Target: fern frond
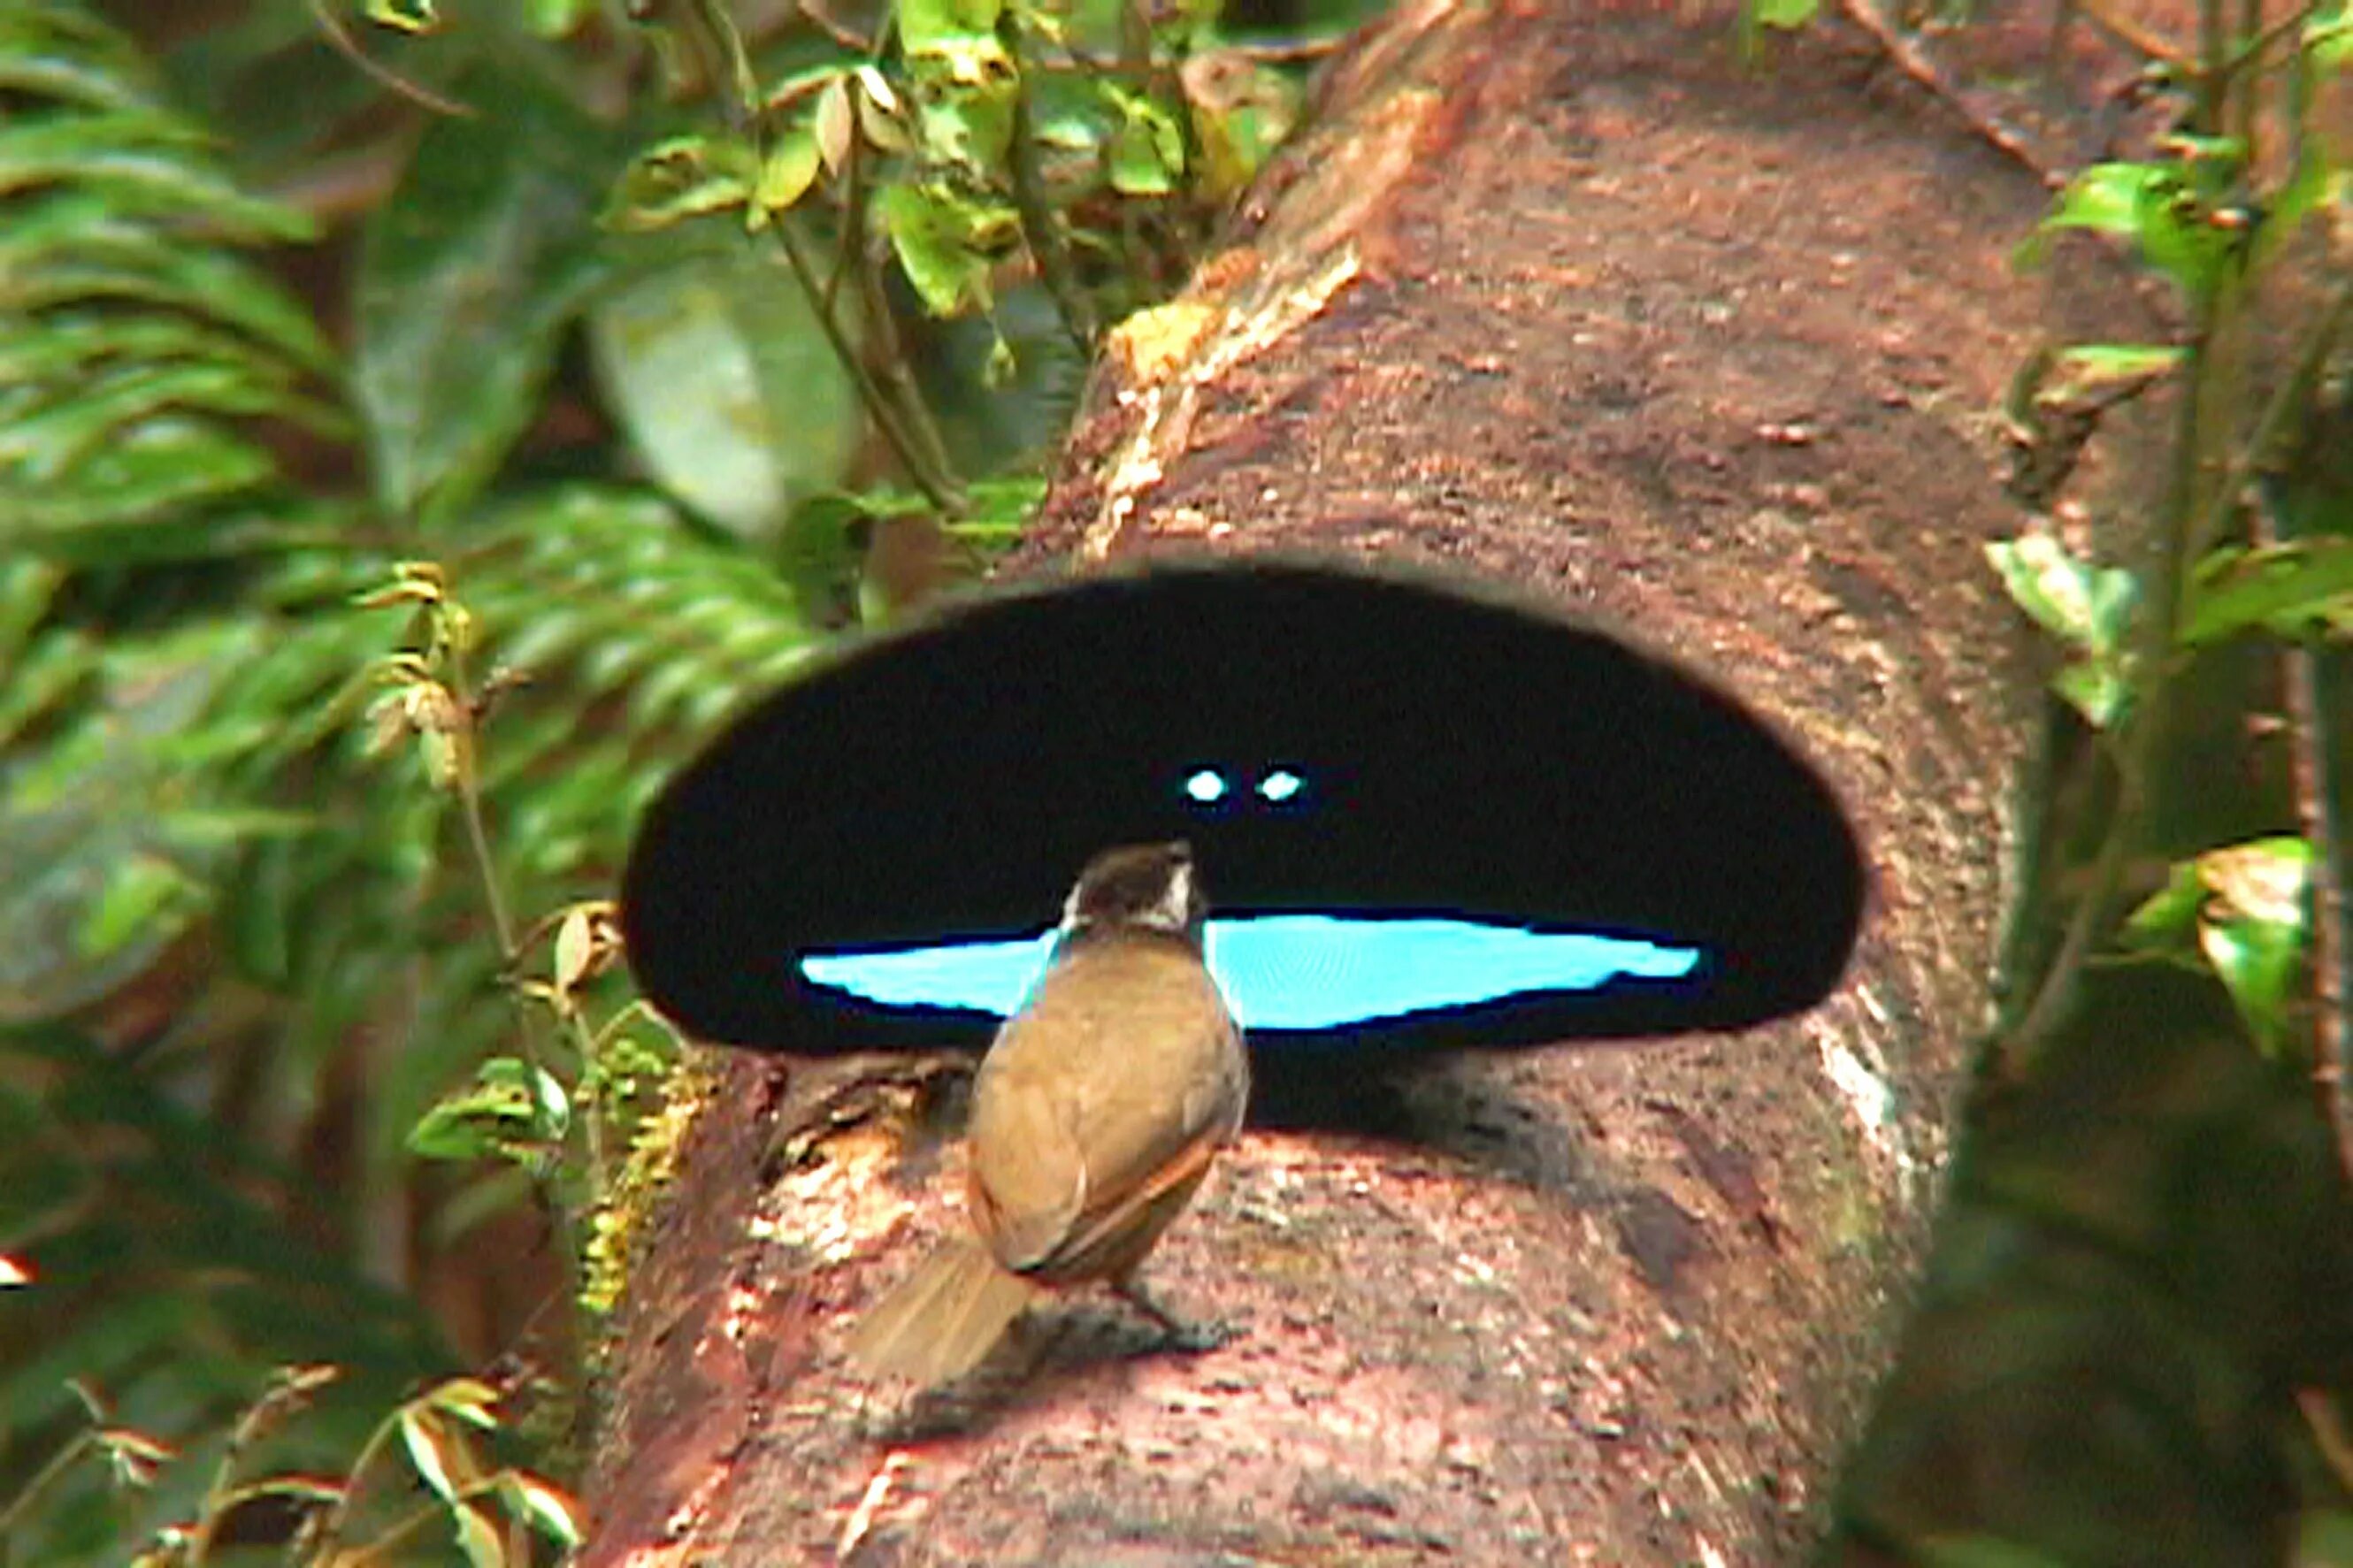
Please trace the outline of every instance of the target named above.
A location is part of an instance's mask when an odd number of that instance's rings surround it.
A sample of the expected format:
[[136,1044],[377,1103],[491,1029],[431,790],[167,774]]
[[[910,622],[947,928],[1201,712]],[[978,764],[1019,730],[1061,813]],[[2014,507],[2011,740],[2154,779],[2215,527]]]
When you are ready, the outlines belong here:
[[[323,433],[340,433],[343,416],[318,384],[334,362],[306,310],[237,254],[239,247],[311,238],[315,227],[297,210],[244,194],[225,171],[204,131],[164,104],[136,48],[102,21],[70,5],[18,5],[0,24],[0,86],[30,102],[0,121],[0,550],[31,548],[111,563],[121,537],[81,534],[136,522],[167,532],[198,509],[253,495],[274,478],[278,466],[253,429],[257,420],[288,420]],[[208,536],[199,529],[184,537],[182,553],[201,555]],[[150,560],[162,552],[150,541],[138,552]]]

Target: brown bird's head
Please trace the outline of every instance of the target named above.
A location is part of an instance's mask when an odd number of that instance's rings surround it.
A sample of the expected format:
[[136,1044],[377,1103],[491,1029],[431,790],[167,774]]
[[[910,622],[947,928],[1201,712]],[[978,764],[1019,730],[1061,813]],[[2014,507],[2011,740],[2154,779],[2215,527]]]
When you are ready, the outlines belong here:
[[1157,931],[1199,944],[1207,907],[1196,876],[1189,845],[1180,842],[1120,847],[1103,851],[1089,861],[1067,899],[1060,930],[1064,943],[1123,930]]

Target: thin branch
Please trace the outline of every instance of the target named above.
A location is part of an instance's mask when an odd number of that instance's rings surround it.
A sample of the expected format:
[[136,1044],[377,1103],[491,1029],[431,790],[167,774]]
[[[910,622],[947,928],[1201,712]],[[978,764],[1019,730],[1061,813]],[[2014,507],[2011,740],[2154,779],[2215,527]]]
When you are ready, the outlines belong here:
[[[2299,825],[2311,856],[2314,987],[2316,1005],[2314,1079],[2344,1177],[2353,1183],[2353,1042],[2348,1042],[2348,1000],[2353,994],[2353,976],[2348,976],[2348,914],[2342,858],[2346,846],[2337,812],[2339,791],[2326,720],[2336,708],[2320,650],[2306,640],[2287,648],[2285,668],[2292,765]],[[2338,284],[2300,354],[2295,372],[2281,384],[2233,474],[2233,486],[2245,484],[2248,473],[2270,469],[2292,414],[2307,406],[2353,310],[2353,279]],[[2258,495],[2254,508],[2263,543],[2281,543],[2285,534],[2274,509]]]
[[2200,521],[2193,540],[2209,544],[2217,537],[2231,507],[2243,499],[2248,483],[2277,460],[2279,450],[2297,416],[2306,405],[2340,338],[2353,320],[2353,276],[2339,281],[2317,312],[2291,374],[2275,389],[2259,419],[2254,432],[2236,456],[2207,513]]
[[[2242,142],[2247,167],[2260,167],[2258,141],[2260,103],[2258,94],[2252,89],[2229,93],[2228,103],[2235,111],[2235,132]],[[2235,33],[2242,39],[2258,37],[2263,32],[2262,10],[2263,0],[2240,0]],[[2228,91],[2238,56],[2223,61],[2220,68]]]
[[1345,36],[1228,43],[1218,46],[1216,53],[1234,55],[1264,64],[1302,64],[1327,58],[1337,52],[1347,42]]
[[2149,786],[2167,744],[2175,681],[2171,668],[2181,606],[2187,539],[2203,512],[2200,489],[2215,347],[2222,333],[2219,302],[2207,298],[2198,302],[2198,319],[2188,348],[2168,497],[2137,625],[2137,663],[2141,685],[2117,747],[2117,792],[2105,838],[2053,960],[2015,1028],[1998,1046],[2005,1068],[2013,1075],[2023,1072],[2073,1018],[2080,1000],[2082,978],[2096,944],[2105,939],[2122,908],[2126,871],[2139,843]]
[[[428,1524],[448,1518],[453,1508],[497,1497],[514,1472],[502,1468],[453,1489],[446,1499],[420,1504],[364,1546],[354,1548],[332,1561],[350,1568],[364,1568],[385,1560],[393,1548]],[[507,1522],[512,1526],[515,1521],[508,1514]],[[511,1555],[509,1561],[522,1560]]]
[[[965,502],[926,407],[906,376],[888,326],[887,304],[876,294],[865,300],[870,327],[887,345],[882,359],[889,385],[879,380],[827,303],[830,296],[791,229],[789,215],[780,215],[766,226],[808,303],[833,353],[849,378],[868,413],[913,483],[934,507],[951,518],[960,514]],[[754,109],[756,84],[741,42],[717,0],[696,0],[695,10],[702,24],[686,33],[707,75],[719,81],[722,63],[709,55],[715,48],[725,56],[726,74],[737,83],[736,93],[720,92],[721,111],[732,132],[765,156],[765,136]]]
[[[448,653],[447,678],[459,713],[465,752],[457,770],[458,795],[470,856],[500,948],[500,969],[502,975],[512,970],[522,954],[499,868],[490,845],[480,781],[482,717],[486,710],[481,691],[469,680],[463,651],[453,642]],[[532,1184],[553,1232],[568,1299],[577,1300],[581,1264],[577,1216],[559,1184],[560,1172],[532,1170]],[[511,985],[504,987],[516,1012],[518,1037],[524,1057],[534,1070],[553,1075],[536,1010],[525,994]]]
[[470,852],[498,942],[501,973],[511,969],[520,956],[516,935],[499,871],[489,845],[480,784],[481,706],[470,680],[462,652],[453,645],[448,655],[448,683],[459,714],[465,752],[456,771],[457,791]]
[[2329,1394],[2322,1389],[2299,1390],[2295,1400],[2308,1425],[2318,1454],[2341,1488],[2353,1488],[2353,1435],[2348,1433],[2344,1420],[2337,1414]]
[[937,425],[915,382],[883,284],[881,269],[871,252],[859,257],[853,278],[859,289],[861,313],[876,346],[874,375],[884,384],[904,419],[908,436],[953,494],[953,504],[944,510],[950,520],[962,516],[965,501]]
[[345,1471],[337,1500],[322,1517],[312,1541],[313,1561],[333,1563],[348,1561],[337,1553],[342,1533],[353,1512],[353,1500],[360,1492],[362,1479],[397,1434],[403,1405],[377,1423]]
[[[1155,72],[1149,60],[1140,66],[1131,64],[1124,56],[1092,51],[1063,43],[1035,51],[1029,62],[1043,75],[1123,79],[1147,83]],[[1223,43],[1198,51],[1194,58],[1230,58],[1270,65],[1304,64],[1335,55],[1347,42],[1345,37]]]
[[27,1514],[32,1504],[97,1443],[97,1428],[86,1427],[63,1443],[0,1510],[0,1544],[5,1544],[21,1518]]
[[[768,227],[808,302],[835,355],[851,378],[862,403],[913,483],[934,508],[952,517],[963,510],[964,496],[950,474],[937,443],[936,432],[900,419],[906,402],[904,395],[892,396],[849,338],[833,311],[825,308],[826,289],[784,217]],[[903,373],[893,339],[882,356],[884,364]],[[926,447],[918,446],[915,430],[923,429],[931,437]],[[928,413],[918,403],[913,411],[928,422]],[[875,317],[870,309],[870,320],[887,327],[887,317]],[[869,270],[861,265],[856,269],[862,278]]]
[[2194,79],[2193,131],[2207,136],[2220,135],[2223,127],[2225,104],[2230,85],[2224,67],[2226,49],[2222,6],[2223,0],[2198,0],[2199,67]]
[[2246,39],[2221,68],[2221,74],[2226,78],[2233,76],[2256,62],[2276,44],[2300,33],[2317,7],[2308,3],[2298,6]]
[[[2220,538],[2258,466],[2268,462],[2314,384],[2353,299],[2353,279],[2339,285],[2308,336],[2297,373],[2275,390],[2250,438],[2232,454],[2211,490],[2205,489],[2211,443],[2237,400],[2239,291],[2245,279],[2234,273],[2196,298],[2168,491],[2136,631],[2141,690],[2120,743],[2117,797],[2105,838],[2058,953],[2024,1016],[2000,1048],[2012,1070],[2027,1064],[2075,1014],[2084,967],[2121,911],[2125,872],[2142,838],[2148,793],[2168,742],[2179,630],[2188,609],[2195,565]],[[2232,108],[2222,0],[2199,0],[2200,51],[2189,130],[2210,137],[2221,132]],[[2241,0],[2250,16],[2261,16],[2253,0]]]
[[837,308],[840,286],[863,253],[867,242],[865,138],[857,127],[855,105],[851,109],[852,129],[845,161],[840,232],[831,271],[826,279],[818,308],[820,314],[829,317]]
[[328,8],[327,0],[307,0],[309,12],[332,48],[380,86],[432,111],[449,118],[477,118],[479,111],[468,105],[442,96],[406,78],[372,58]]
[[2130,17],[2111,11],[2103,0],[2075,0],[2074,9],[2102,33],[2147,58],[2186,69],[2195,64],[2192,55],[2147,29]]
[[2313,931],[2312,944],[2316,1016],[2314,1080],[2334,1140],[2339,1169],[2348,1183],[2353,1181],[2353,1064],[2348,1061],[2347,1003],[2348,994],[2346,896],[2341,860],[2345,844],[2336,813],[2337,784],[2330,754],[2320,650],[2306,640],[2288,648],[2286,658],[2286,687],[2291,729],[2292,763],[2300,827],[2310,851]]
[[[706,39],[717,45],[724,58],[725,81],[732,91],[720,92],[723,111],[731,106],[748,121],[759,98],[757,78],[740,33],[723,0],[691,0],[691,7],[703,26],[697,31]],[[707,57],[703,63],[714,90],[721,88],[722,79]]]
[[[2138,838],[2147,784],[2161,755],[2173,682],[2169,668],[2179,626],[2188,610],[2192,565],[2213,547],[2253,478],[2272,463],[2353,315],[2353,278],[2339,282],[2308,330],[2295,369],[2273,392],[2251,436],[2237,451],[2212,493],[2199,495],[2201,447],[2211,424],[2203,415],[2209,402],[2227,407],[2213,363],[2232,312],[2217,302],[2204,303],[2188,357],[2166,529],[2146,595],[2139,656],[2145,688],[2119,751],[2118,795],[2107,836],[2058,953],[2029,1008],[2000,1048],[2010,1067],[2023,1067],[2071,1016],[2084,966],[2116,916],[2125,869]],[[2345,1044],[2340,1037],[2330,1058],[2339,1079],[2330,1089],[2331,1119],[2346,1158],[2353,1161],[2353,1110],[2344,1103]]]
[[1009,9],[999,22],[998,37],[1011,56],[1015,72],[1008,162],[1014,204],[1023,237],[1071,342],[1082,359],[1092,356],[1096,335],[1092,314],[1079,284],[1067,246],[1044,195],[1030,99],[1030,89],[1017,27]]
[[802,16],[835,43],[850,51],[872,56],[879,50],[880,36],[875,38],[864,37],[846,24],[832,16],[813,0],[798,0],[797,9]]
[[1903,71],[1957,113],[1976,133],[2030,171],[2049,188],[2057,189],[2065,184],[2065,176],[2047,163],[2028,143],[2025,137],[1972,101],[1967,89],[1952,83],[1919,47],[1880,15],[1870,0],[1841,0],[1843,13],[1873,37],[1889,58]]

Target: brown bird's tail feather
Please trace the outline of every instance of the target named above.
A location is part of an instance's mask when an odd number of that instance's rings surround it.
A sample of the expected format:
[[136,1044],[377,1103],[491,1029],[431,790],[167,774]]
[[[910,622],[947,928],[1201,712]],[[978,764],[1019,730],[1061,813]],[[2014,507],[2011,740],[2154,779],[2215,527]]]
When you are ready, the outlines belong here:
[[895,1374],[926,1385],[956,1378],[979,1364],[1037,1292],[1034,1286],[1000,1268],[982,1247],[961,1238],[942,1245],[866,1315],[850,1341],[850,1358],[869,1373]]

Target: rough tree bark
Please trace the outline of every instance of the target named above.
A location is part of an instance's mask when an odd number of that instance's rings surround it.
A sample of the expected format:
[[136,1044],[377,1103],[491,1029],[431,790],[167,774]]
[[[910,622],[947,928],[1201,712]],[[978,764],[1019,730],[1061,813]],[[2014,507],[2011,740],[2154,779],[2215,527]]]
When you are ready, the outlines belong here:
[[1796,736],[1849,803],[1873,870],[1873,910],[1846,983],[1812,1014],[1737,1036],[1525,1053],[1451,1065],[1403,1091],[1409,1142],[1338,1130],[1249,1131],[1150,1267],[1168,1299],[1248,1326],[1231,1347],[1193,1359],[1140,1354],[1141,1336],[1068,1305],[1047,1314],[1032,1373],[963,1406],[898,1408],[860,1388],[839,1354],[849,1322],[955,1217],[928,1080],[899,1066],[726,1058],[625,1312],[596,1478],[597,1562],[1048,1563],[1579,1562],[1615,1564],[1789,1562],[1812,1533],[1837,1455],[1853,1435],[1922,1252],[1984,992],[2006,836],[2000,805],[2023,710],[1982,542],[2012,531],[1990,411],[2050,303],[2006,263],[2045,193],[1850,38],[1809,37],[1754,73],[1735,62],[1728,18],[1424,1],[1405,5],[1334,66],[1315,127],[1283,154],[1190,293],[1123,332],[1094,388],[1026,570],[1121,554],[1164,539],[1416,555],[1528,584],[1719,677]]

